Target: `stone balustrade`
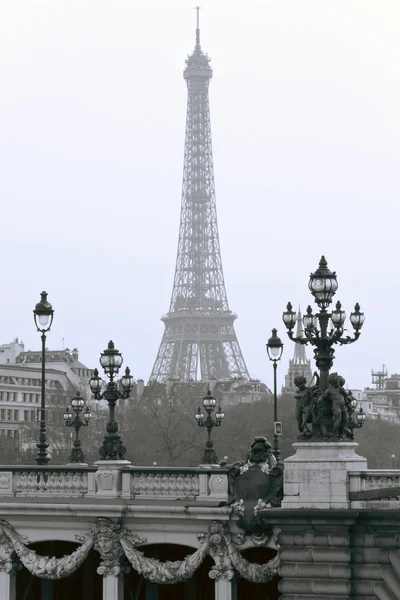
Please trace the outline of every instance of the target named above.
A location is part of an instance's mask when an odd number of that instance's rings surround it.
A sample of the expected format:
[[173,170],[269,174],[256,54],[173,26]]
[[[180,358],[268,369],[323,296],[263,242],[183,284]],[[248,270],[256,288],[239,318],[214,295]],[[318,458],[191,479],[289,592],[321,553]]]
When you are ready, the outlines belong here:
[[52,466],[14,466],[0,467],[0,497],[42,497],[57,498],[88,497],[109,497],[129,499],[136,501],[151,499],[183,500],[218,503],[227,500],[228,492],[227,472],[223,469],[148,467],[119,466],[115,464],[105,464],[106,461],[99,461],[95,467]]
[[376,470],[371,469],[364,471],[349,471],[349,494],[352,508],[362,508],[371,507],[371,503],[380,505],[383,503],[389,508],[396,508],[400,507],[400,470]]
[[22,466],[18,467],[3,468],[0,472],[0,497],[12,495],[19,497],[59,496],[64,498],[73,497],[81,497],[87,494],[89,490],[89,478],[93,479],[94,468],[86,468],[38,466]]
[[227,473],[224,469],[180,468],[170,468],[156,467],[148,468],[133,467],[122,470],[122,485],[123,491],[122,496],[137,500],[161,498],[175,500],[216,500],[220,501],[227,500],[228,490]]
[[144,497],[149,498],[153,497],[180,498],[191,498],[195,499],[199,494],[199,474],[187,472],[143,472],[132,472],[131,481],[131,492],[133,497]]

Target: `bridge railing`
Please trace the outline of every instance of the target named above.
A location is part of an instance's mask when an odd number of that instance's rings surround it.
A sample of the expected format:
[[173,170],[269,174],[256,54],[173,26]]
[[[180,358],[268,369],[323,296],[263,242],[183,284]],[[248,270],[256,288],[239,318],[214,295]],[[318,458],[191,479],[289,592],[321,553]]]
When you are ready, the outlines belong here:
[[352,508],[363,508],[372,503],[389,503],[394,506],[398,505],[400,508],[400,470],[389,469],[381,470],[370,469],[363,471],[349,471],[349,498]]
[[65,498],[84,497],[90,498],[97,497],[120,498],[138,501],[151,499],[180,500],[204,502],[221,502],[227,500],[228,492],[227,472],[223,469],[209,468],[127,467],[119,468],[114,464],[100,464],[92,467],[78,466],[0,466],[0,498],[19,497]]
[[132,467],[122,471],[122,497],[134,499],[151,499],[158,498],[179,500],[186,499],[200,501],[227,500],[228,489],[227,474],[226,470],[216,468],[212,469],[196,468]]

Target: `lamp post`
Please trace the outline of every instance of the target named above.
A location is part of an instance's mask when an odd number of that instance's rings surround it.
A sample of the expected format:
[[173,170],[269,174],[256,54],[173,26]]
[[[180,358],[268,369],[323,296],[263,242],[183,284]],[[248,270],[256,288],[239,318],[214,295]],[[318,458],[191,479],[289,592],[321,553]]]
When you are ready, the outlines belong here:
[[45,392],[45,373],[46,333],[50,330],[53,320],[54,311],[51,304],[47,300],[47,292],[43,291],[41,294],[41,300],[36,305],[34,311],[34,321],[38,332],[41,332],[42,350],[42,366],[41,389],[40,427],[39,441],[36,445],[38,449],[36,459],[37,465],[45,465],[49,462],[50,456],[47,450],[49,445],[46,436]]
[[213,427],[220,426],[224,418],[224,414],[221,410],[220,406],[215,415],[215,421],[211,416],[216,405],[216,400],[212,395],[209,389],[202,402],[207,414],[207,415],[204,421],[204,416],[199,407],[197,413],[195,414],[195,418],[199,427],[204,427],[207,429],[208,437],[202,459],[203,464],[217,464],[218,459],[215,451],[213,447],[213,443],[211,439],[211,432]]
[[396,458],[395,454],[393,454],[391,455],[392,463],[392,469],[395,469],[395,458]]
[[269,359],[273,362],[274,380],[274,439],[272,452],[278,463],[280,454],[279,443],[279,437],[282,433],[282,424],[278,422],[277,407],[277,363],[281,358],[283,351],[283,344],[281,340],[277,335],[277,329],[273,328],[272,331],[272,335],[269,339],[266,346]]
[[100,363],[109,380],[106,389],[102,392],[104,382],[99,376],[97,368],[94,370],[94,374],[89,383],[92,392],[96,400],[106,399],[109,406],[109,421],[106,427],[107,434],[105,436],[103,444],[99,450],[100,456],[102,460],[121,460],[125,459],[126,449],[123,445],[122,440],[118,432],[118,424],[115,420],[115,406],[118,399],[128,399],[133,387],[133,379],[127,366],[125,374],[120,380],[121,392],[115,379],[123,362],[122,354],[114,347],[114,343],[110,341],[106,350],[100,355]]
[[80,428],[84,426],[88,426],[91,418],[89,407],[87,406],[83,415],[83,421],[80,417],[80,414],[84,406],[84,400],[77,390],[76,396],[72,399],[71,404],[75,413],[75,417],[67,406],[64,416],[64,420],[67,427],[73,427],[75,430],[75,436],[74,445],[69,458],[69,463],[84,463],[84,455],[81,447],[80,434]]
[[364,322],[364,315],[361,311],[358,302],[350,316],[350,321],[355,332],[353,337],[344,335],[344,326],[346,314],[342,308],[341,303],[337,302],[335,310],[331,312],[327,311],[338,288],[336,273],[329,270],[326,259],[322,256],[316,271],[310,275],[309,288],[320,310],[317,314],[313,315],[311,306],[307,307],[307,312],[303,319],[305,337],[295,337],[292,331],[296,322],[296,314],[293,310],[290,302],[287,306],[287,310],[283,314],[283,321],[286,325],[289,338],[293,341],[302,344],[310,344],[315,346],[314,353],[317,367],[320,371],[319,393],[324,392],[328,387],[328,381],[329,371],[333,364],[334,344],[343,345],[353,343],[359,338],[361,329]]

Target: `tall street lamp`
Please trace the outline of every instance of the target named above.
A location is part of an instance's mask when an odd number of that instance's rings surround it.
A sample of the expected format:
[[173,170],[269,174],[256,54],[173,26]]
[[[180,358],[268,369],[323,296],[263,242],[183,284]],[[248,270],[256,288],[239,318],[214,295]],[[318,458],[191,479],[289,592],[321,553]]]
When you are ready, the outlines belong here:
[[71,404],[75,413],[75,417],[67,406],[64,416],[64,420],[67,427],[73,427],[75,430],[75,436],[74,445],[69,458],[69,463],[84,463],[84,455],[81,447],[80,432],[81,427],[88,426],[91,418],[89,407],[87,406],[83,415],[83,421],[80,417],[80,414],[84,406],[84,400],[77,390],[76,396],[72,399]]
[[269,359],[273,362],[274,378],[274,439],[272,452],[278,463],[280,454],[279,443],[279,437],[282,433],[282,424],[278,422],[277,407],[277,363],[281,358],[283,351],[283,344],[281,340],[277,335],[277,329],[273,328],[272,331],[272,335],[269,339],[266,346]]
[[326,259],[322,256],[316,271],[310,275],[309,288],[320,310],[315,316],[312,312],[312,307],[308,306],[306,314],[303,319],[305,337],[295,337],[292,331],[296,323],[296,314],[293,310],[290,302],[287,306],[287,310],[283,314],[283,321],[287,328],[289,337],[292,341],[302,344],[310,344],[315,346],[314,353],[317,367],[320,371],[319,393],[323,393],[328,387],[328,381],[329,371],[333,364],[334,344],[343,345],[353,343],[359,338],[361,329],[364,322],[364,314],[360,311],[360,307],[357,302],[354,310],[350,315],[350,321],[355,332],[353,337],[344,335],[344,326],[346,314],[342,308],[341,303],[337,302],[335,310],[331,312],[327,311],[338,288],[336,273],[329,270]]
[[204,416],[199,407],[197,413],[195,414],[195,418],[199,427],[204,427],[207,429],[208,437],[202,459],[203,464],[217,464],[218,459],[211,439],[211,432],[213,427],[220,426],[224,418],[224,414],[221,410],[220,406],[215,415],[215,421],[211,416],[216,405],[216,401],[209,390],[204,398],[202,402],[207,414],[205,421]]
[[40,427],[39,441],[36,445],[38,449],[36,459],[37,465],[45,465],[49,462],[50,456],[47,450],[49,445],[47,441],[46,434],[45,396],[45,373],[46,333],[50,330],[53,320],[54,311],[51,304],[47,300],[47,292],[43,291],[41,294],[41,298],[40,302],[36,304],[34,311],[34,321],[38,332],[41,332],[42,350],[42,366],[41,389]]
[[99,376],[97,368],[94,370],[94,374],[89,383],[92,392],[96,400],[106,399],[109,406],[109,421],[106,427],[107,434],[99,451],[102,460],[125,460],[126,449],[123,445],[122,440],[118,432],[118,424],[115,420],[115,406],[118,399],[128,399],[133,387],[133,378],[128,367],[125,369],[125,375],[121,378],[120,382],[121,392],[115,379],[123,362],[122,354],[114,347],[114,343],[110,341],[106,350],[100,355],[100,363],[105,373],[109,379],[106,389],[102,392],[104,382]]

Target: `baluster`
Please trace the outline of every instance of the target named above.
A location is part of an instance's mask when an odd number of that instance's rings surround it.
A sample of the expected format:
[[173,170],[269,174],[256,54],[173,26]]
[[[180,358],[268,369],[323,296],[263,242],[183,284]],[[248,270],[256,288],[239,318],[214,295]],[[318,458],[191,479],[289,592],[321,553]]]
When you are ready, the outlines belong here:
[[60,472],[61,480],[61,486],[64,493],[67,493],[73,490],[73,475],[70,471],[66,473],[64,472]]
[[164,473],[162,477],[162,495],[168,495],[169,491],[169,478],[168,474]]
[[37,486],[37,491],[41,493],[44,493],[46,488],[44,475],[46,474],[42,471],[38,473],[37,477],[38,481]]
[[82,490],[82,479],[81,474],[80,472],[76,472],[73,476],[73,487],[75,492],[80,493]]
[[140,495],[146,495],[147,487],[146,475],[143,473],[141,473],[139,477],[139,491]]
[[88,474],[85,472],[83,472],[82,475],[82,489],[81,487],[82,494],[87,493],[88,491]]
[[148,495],[154,495],[154,475],[151,473],[149,473],[147,477],[147,483]]
[[53,493],[57,491],[57,478],[56,473],[52,472],[48,475],[47,485],[47,489],[50,495],[51,494],[55,494]]
[[185,495],[184,492],[185,487],[184,484],[184,477],[179,473],[177,477],[177,494],[180,498],[181,497]]
[[159,496],[163,493],[161,491],[162,489],[162,484],[160,475],[157,473],[154,478],[154,486],[155,496]]
[[170,474],[169,477],[169,487],[168,485],[169,491],[169,495],[172,496],[176,496],[177,494],[177,479],[176,474]]
[[185,477],[185,491],[188,496],[192,494],[192,477],[190,474],[186,474]]
[[192,478],[192,491],[194,496],[198,496],[199,494],[199,479],[198,475],[193,475]]
[[27,477],[27,491],[30,492],[36,491],[36,473],[29,471]]

